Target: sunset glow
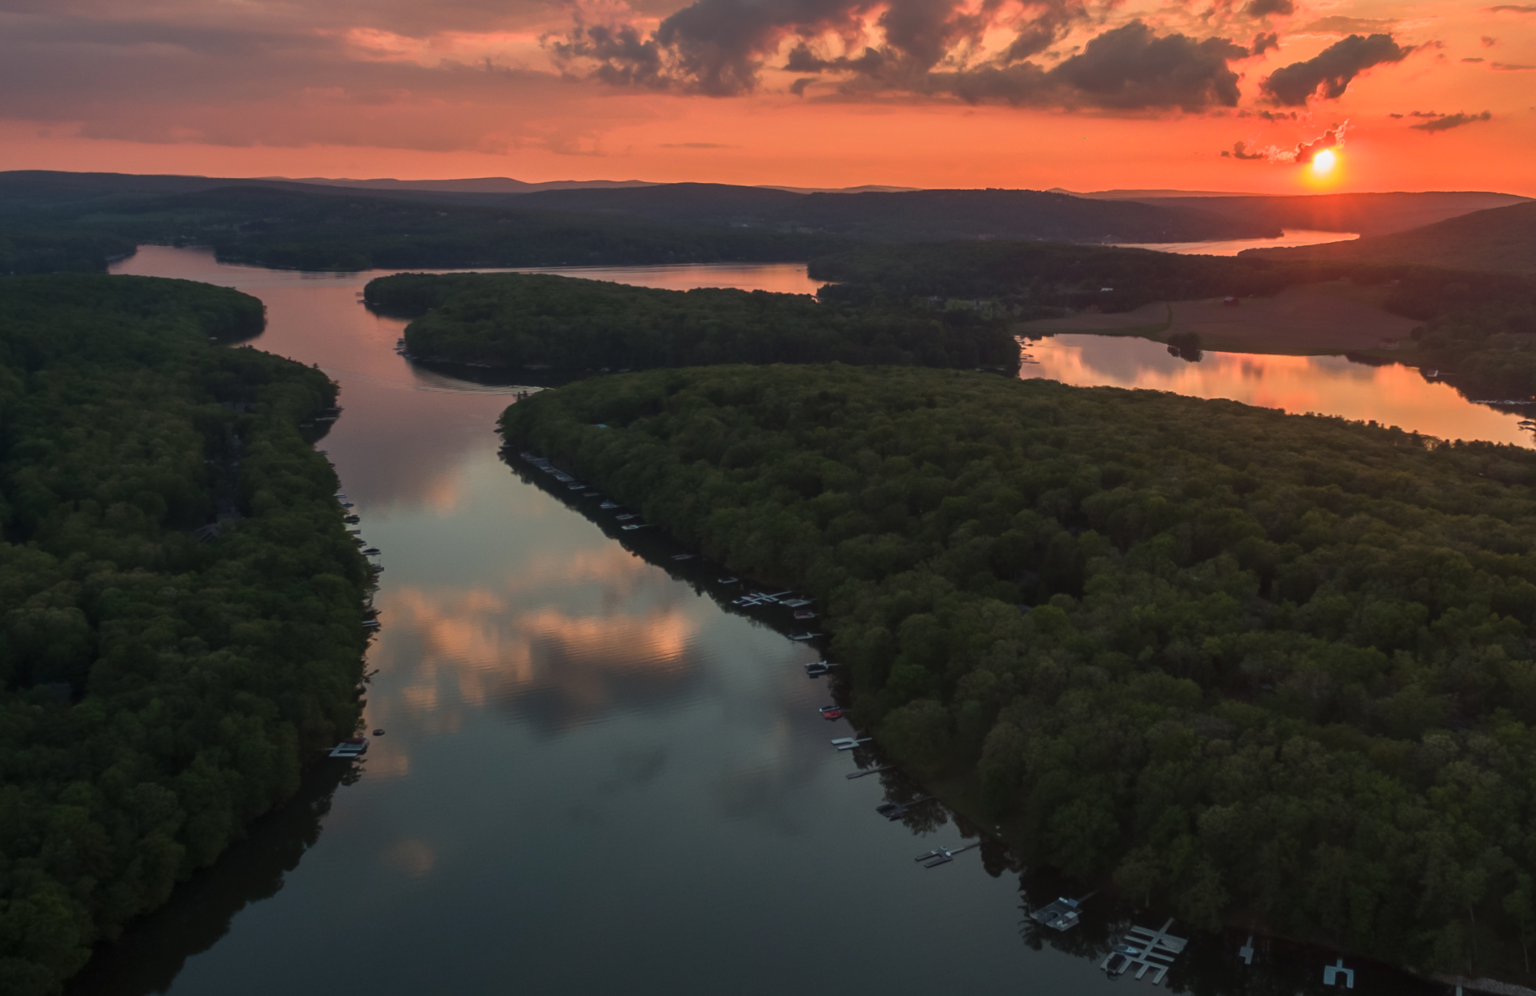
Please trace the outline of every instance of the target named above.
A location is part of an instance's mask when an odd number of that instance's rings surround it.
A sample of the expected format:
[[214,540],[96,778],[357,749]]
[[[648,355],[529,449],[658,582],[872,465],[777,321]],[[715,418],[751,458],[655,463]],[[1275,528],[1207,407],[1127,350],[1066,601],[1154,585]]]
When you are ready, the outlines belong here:
[[1319,176],[1326,176],[1332,173],[1337,163],[1336,154],[1331,150],[1325,149],[1317,154],[1312,161],[1311,166],[1313,173]]
[[[1380,0],[1185,6],[1149,2],[1078,6],[829,0],[759,9],[739,0],[588,3],[370,0],[304,7],[274,0],[212,5],[187,0],[24,2],[0,14],[0,167],[183,173],[237,176],[689,180],[797,185],[1003,186],[1086,190],[1125,186],[1304,193],[1326,176],[1336,189],[1483,189],[1536,194],[1528,162],[1536,147],[1536,114],[1527,95],[1536,73],[1536,7],[1433,2],[1410,9]],[[1348,176],[1306,151],[1343,145],[1348,123]]]

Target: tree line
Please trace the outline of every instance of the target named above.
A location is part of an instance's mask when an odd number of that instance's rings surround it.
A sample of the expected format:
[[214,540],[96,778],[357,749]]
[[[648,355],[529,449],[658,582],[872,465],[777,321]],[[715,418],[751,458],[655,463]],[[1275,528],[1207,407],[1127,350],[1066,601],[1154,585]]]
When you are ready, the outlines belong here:
[[988,366],[1017,371],[1020,352],[1002,320],[963,310],[921,315],[899,308],[822,304],[811,296],[725,289],[665,290],[550,275],[508,274],[402,274],[370,280],[363,291],[368,305],[389,313],[421,315],[405,329],[406,346],[416,358],[502,367],[549,367],[562,370],[618,369],[727,363],[822,362],[960,367]]
[[42,203],[0,199],[0,273],[102,270],[111,258],[131,253],[137,243],[210,245],[221,260],[285,269],[354,271],[378,268],[510,267],[796,261],[849,246],[848,240],[829,236],[546,210],[536,210],[381,196],[339,189],[314,192],[263,186],[231,186],[179,194],[121,193],[89,197],[90,191]]
[[356,726],[364,644],[359,612],[371,574],[337,513],[335,473],[297,426],[335,400],[336,386],[319,370],[251,349],[223,346],[262,329],[262,303],[236,291],[169,279],[68,275],[0,279],[0,703],[0,990],[19,996],[49,995],[84,964],[95,941],[114,938],[128,919],[164,904],[176,883],[215,859],[248,822],[294,794],[307,758]]
[[955,788],[955,804],[1002,824],[1024,859],[1210,930],[1235,919],[1426,970],[1529,976],[1528,949],[1536,937],[1536,632],[1536,453],[1509,445],[1453,444],[1378,426],[1167,395],[925,369],[860,369],[831,365],[671,370],[586,379],[510,407],[499,423],[509,445],[547,455],[730,569],[811,593],[854,686],[857,718],[899,759]]

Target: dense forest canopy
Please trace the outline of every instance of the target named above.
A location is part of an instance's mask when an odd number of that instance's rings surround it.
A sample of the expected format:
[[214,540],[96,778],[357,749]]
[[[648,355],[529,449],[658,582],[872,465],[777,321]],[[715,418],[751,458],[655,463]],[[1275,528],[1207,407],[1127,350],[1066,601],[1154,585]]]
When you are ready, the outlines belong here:
[[368,305],[390,313],[422,315],[406,328],[407,349],[421,359],[513,367],[536,366],[567,370],[640,368],[724,363],[827,362],[1018,369],[1019,350],[1002,321],[965,310],[922,315],[891,308],[855,308],[821,304],[810,296],[724,289],[666,290],[548,275],[504,274],[402,274],[370,280],[364,291]]
[[829,366],[673,370],[586,379],[508,408],[500,423],[509,446],[541,452],[731,569],[812,593],[856,690],[856,715],[894,753],[1005,825],[1031,863],[1047,863],[1086,883],[1112,882],[1126,896],[1203,927],[1244,919],[1401,963],[1452,971],[1521,973],[1521,953],[1536,937],[1536,661],[1536,453],[1508,446],[1448,444],[1393,429],[1165,394],[1014,381],[957,371]]
[[0,279],[0,737],[0,990],[11,996],[43,996],[80,968],[96,939],[113,936],[127,919],[164,903],[175,883],[213,860],[246,823],[295,792],[305,758],[355,727],[364,638],[358,614],[370,575],[331,498],[337,477],[296,426],[335,400],[335,385],[320,371],[254,350],[221,345],[261,331],[262,303],[235,291],[182,281],[79,275]]

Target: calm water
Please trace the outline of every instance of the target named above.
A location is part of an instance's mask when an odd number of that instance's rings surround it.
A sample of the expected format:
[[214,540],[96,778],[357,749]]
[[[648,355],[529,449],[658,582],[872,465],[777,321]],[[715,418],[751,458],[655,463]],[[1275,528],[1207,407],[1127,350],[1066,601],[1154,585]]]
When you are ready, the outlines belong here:
[[1223,398],[1297,413],[1314,412],[1365,421],[1371,420],[1446,439],[1483,440],[1532,446],[1532,433],[1517,426],[1527,415],[1470,403],[1446,383],[1429,381],[1415,368],[1393,364],[1378,367],[1352,362],[1341,356],[1285,356],[1205,351],[1200,362],[1189,362],[1170,354],[1166,346],[1148,339],[1081,334],[1061,334],[1027,343],[1021,378],[1048,378],[1074,385],[1143,388],[1205,398]]
[[1142,244],[1122,243],[1121,246],[1182,254],[1196,254],[1220,256],[1234,256],[1246,249],[1306,246],[1359,239],[1358,233],[1296,229],[1284,230],[1279,238],[1223,240]]
[[[256,346],[320,366],[342,384],[343,417],[322,442],[386,567],[377,599],[384,625],[370,652],[367,726],[384,728],[362,766],[320,765],[297,802],[256,825],[248,839],[91,963],[73,996],[367,993],[376,996],[461,992],[754,994],[1109,993],[1111,984],[1096,967],[1118,913],[1102,905],[1056,949],[1021,927],[1021,886],[1048,900],[1055,887],[1009,869],[1007,853],[991,845],[932,871],[914,865],[913,855],[964,839],[935,807],[926,826],[885,822],[873,807],[912,788],[891,775],[848,780],[856,761],[827,743],[850,729],[817,716],[831,691],[799,666],[817,655],[759,620],[725,611],[713,598],[718,569],[672,560],[665,536],[621,533],[594,506],[518,474],[498,459],[491,425],[516,388],[487,388],[417,371],[391,351],[404,323],[371,315],[357,300],[371,274],[317,275],[223,266],[199,250],[146,248],[116,271],[190,278],[239,287],[265,300],[270,324]],[[1032,347],[1042,372],[1184,390],[1193,371],[1211,375],[1192,394],[1276,379],[1292,358],[1251,358],[1253,365],[1163,363],[1135,339],[1105,340],[1108,351],[1066,335]],[[1199,940],[1181,959],[1180,975],[1198,971],[1203,993],[1245,993],[1255,971],[1286,992],[1320,981],[1323,953],[1263,947],[1253,970],[1233,960],[1240,937]],[[1359,366],[1355,395],[1395,406],[1395,374]],[[722,280],[720,269],[666,269],[667,287]],[[1414,992],[1380,970],[1361,976],[1357,992]],[[753,268],[734,267],[733,286],[751,285]],[[763,280],[780,290],[788,276],[766,266]]]

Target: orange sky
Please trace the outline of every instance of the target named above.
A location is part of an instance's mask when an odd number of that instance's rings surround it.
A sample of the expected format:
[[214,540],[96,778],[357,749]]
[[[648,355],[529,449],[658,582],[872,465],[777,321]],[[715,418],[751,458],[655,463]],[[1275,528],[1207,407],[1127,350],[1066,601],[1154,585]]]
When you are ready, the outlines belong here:
[[[614,0],[333,0],[325,5],[286,0],[10,0],[0,17],[0,167],[202,174],[432,178],[498,175],[528,180],[587,179],[704,180],[741,183],[1098,189],[1115,187],[1296,192],[1309,190],[1488,189],[1536,195],[1536,5],[1364,0],[1209,0],[1195,5],[1058,0],[710,0],[685,4]],[[1343,123],[1340,166],[1324,185],[1308,184],[1309,169],[1282,161]]]

